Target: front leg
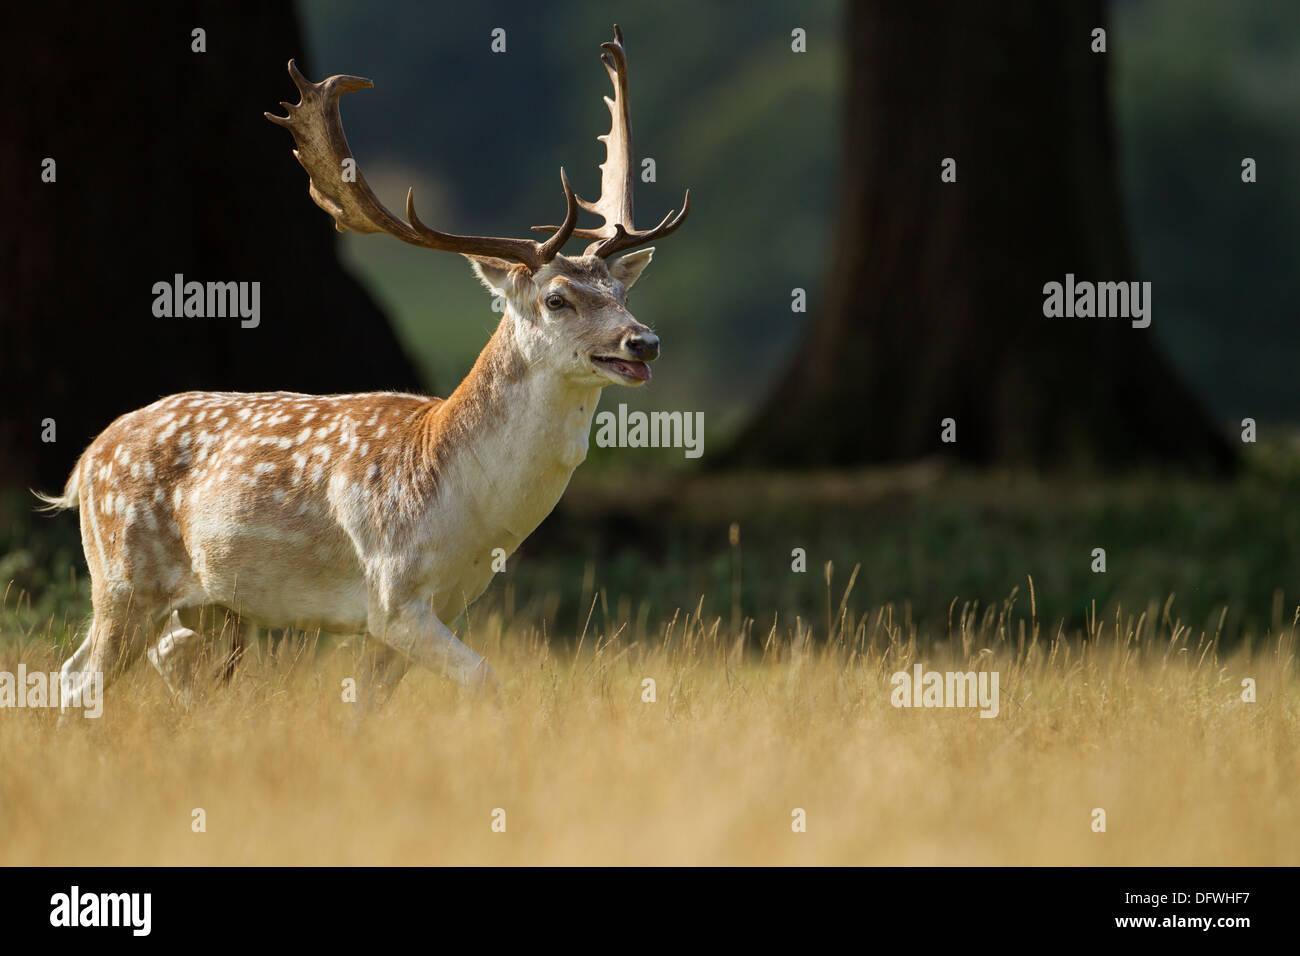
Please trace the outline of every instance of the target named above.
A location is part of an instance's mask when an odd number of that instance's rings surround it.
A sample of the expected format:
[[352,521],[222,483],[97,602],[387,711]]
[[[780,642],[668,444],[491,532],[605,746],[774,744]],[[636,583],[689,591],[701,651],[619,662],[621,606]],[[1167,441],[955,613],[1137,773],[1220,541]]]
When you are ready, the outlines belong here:
[[154,644],[146,648],[146,656],[165,682],[175,698],[185,711],[192,710],[195,698],[195,670],[198,657],[202,649],[202,638],[199,633],[184,624],[178,612],[173,612],[166,630]]
[[382,642],[366,640],[367,646],[363,653],[363,680],[361,692],[362,713],[371,713],[380,710],[387,702],[409,668],[410,659],[404,654]]
[[390,609],[372,607],[369,633],[388,647],[414,662],[445,675],[465,687],[496,690],[500,683],[492,667],[479,655],[460,641],[452,631],[433,613],[430,603],[426,598],[407,602]]

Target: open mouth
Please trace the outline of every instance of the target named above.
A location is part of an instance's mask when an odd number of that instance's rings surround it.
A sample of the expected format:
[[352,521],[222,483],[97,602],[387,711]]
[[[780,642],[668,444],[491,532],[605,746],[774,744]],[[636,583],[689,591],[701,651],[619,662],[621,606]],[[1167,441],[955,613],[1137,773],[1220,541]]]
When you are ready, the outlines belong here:
[[644,382],[651,380],[651,370],[649,365],[642,361],[600,356],[592,356],[591,360],[593,365],[599,369],[611,372],[616,376],[628,381]]

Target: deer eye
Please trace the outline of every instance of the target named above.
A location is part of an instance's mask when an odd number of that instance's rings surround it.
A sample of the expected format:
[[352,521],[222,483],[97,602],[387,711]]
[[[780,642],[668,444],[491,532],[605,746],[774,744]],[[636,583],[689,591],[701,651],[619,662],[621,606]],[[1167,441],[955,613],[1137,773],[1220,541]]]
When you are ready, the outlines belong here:
[[566,303],[564,298],[558,294],[553,293],[546,297],[545,303],[548,308],[553,311],[558,310],[564,307]]

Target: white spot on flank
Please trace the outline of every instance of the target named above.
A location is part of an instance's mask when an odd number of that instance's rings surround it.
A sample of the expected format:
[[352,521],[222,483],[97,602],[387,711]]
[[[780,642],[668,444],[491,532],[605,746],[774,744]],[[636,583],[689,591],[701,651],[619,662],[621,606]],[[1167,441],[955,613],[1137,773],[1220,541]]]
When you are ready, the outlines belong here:
[[155,476],[155,467],[151,461],[146,461],[144,464],[144,473],[146,478],[152,480]]
[[256,475],[264,475],[272,472],[275,468],[274,464],[267,462],[260,462],[254,465],[253,473]]

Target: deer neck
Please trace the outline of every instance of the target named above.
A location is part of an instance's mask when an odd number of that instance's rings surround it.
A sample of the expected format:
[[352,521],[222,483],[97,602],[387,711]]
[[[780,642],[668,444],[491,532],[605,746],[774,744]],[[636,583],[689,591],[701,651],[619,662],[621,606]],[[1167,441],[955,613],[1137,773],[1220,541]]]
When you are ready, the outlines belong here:
[[[432,415],[426,457],[435,465],[441,505],[460,509],[481,532],[496,540],[502,534],[517,545],[555,507],[574,470],[586,457],[592,420],[600,398],[600,387],[575,386],[543,362],[529,361],[517,341],[512,317],[507,314],[468,375]],[[500,540],[501,545],[513,551],[510,540]]]

